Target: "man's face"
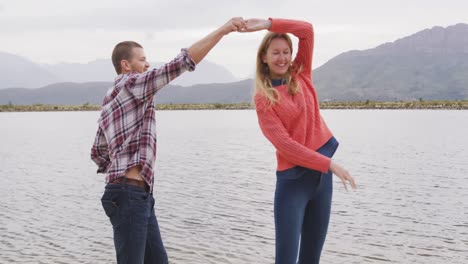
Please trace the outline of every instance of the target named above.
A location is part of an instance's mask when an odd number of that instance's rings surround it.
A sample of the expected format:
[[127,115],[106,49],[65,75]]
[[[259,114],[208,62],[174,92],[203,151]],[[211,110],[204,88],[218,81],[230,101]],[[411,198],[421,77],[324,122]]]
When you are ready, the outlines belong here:
[[143,49],[141,48],[136,47],[132,49],[132,53],[133,53],[131,60],[130,59],[129,64],[131,72],[142,73],[147,71],[150,66],[146,59],[146,57]]

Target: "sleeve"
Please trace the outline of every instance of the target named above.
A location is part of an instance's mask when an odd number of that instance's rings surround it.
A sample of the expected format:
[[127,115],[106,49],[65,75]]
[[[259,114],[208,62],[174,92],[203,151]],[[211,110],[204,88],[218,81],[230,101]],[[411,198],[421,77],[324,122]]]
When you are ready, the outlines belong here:
[[97,132],[96,135],[94,143],[91,149],[91,159],[95,162],[98,167],[97,173],[103,173],[107,171],[107,167],[109,166],[110,162],[108,146],[107,141],[103,132],[101,128],[99,127]]
[[306,78],[311,79],[312,77],[312,62],[314,43],[314,32],[312,24],[304,21],[281,19],[275,19],[269,18],[271,21],[271,26],[270,31],[280,33],[291,33],[299,39],[298,46],[298,51],[295,58],[292,66],[298,68],[302,67],[301,72]]
[[186,71],[193,71],[195,68],[195,63],[188,53],[186,49],[182,49],[180,54],[170,62],[158,68],[156,68],[141,74],[133,74],[126,80],[125,86],[135,97],[141,100],[147,100],[152,98],[157,92],[171,81]]
[[323,172],[328,172],[331,160],[331,159],[319,153],[304,146],[293,139],[291,137],[277,115],[264,99],[259,96],[255,96],[255,102],[259,125],[264,135],[274,146],[280,155],[289,161],[300,166]]

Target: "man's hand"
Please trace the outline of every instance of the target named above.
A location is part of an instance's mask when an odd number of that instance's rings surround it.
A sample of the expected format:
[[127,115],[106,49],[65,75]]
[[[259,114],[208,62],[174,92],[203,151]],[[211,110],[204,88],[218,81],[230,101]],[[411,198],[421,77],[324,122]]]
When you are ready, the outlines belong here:
[[226,35],[230,33],[235,31],[240,32],[244,27],[245,29],[245,22],[243,18],[241,17],[234,17],[227,22],[221,27],[221,31]]
[[211,33],[200,40],[191,45],[187,50],[189,55],[197,65],[201,61],[214,46],[226,35],[234,31],[240,31],[245,27],[245,23],[243,17],[234,17]]

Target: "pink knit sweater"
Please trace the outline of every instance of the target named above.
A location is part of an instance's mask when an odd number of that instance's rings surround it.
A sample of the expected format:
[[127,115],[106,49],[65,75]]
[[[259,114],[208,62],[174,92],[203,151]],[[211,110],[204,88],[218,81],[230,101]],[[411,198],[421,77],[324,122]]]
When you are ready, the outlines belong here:
[[282,171],[297,166],[297,165],[322,172],[328,172],[331,159],[315,151],[326,143],[333,135],[321,117],[317,95],[312,83],[312,55],[314,43],[314,35],[312,25],[306,22],[281,19],[269,19],[273,22],[269,31],[280,33],[291,33],[299,38],[298,51],[294,62],[295,66],[302,65],[302,71],[296,78],[301,88],[299,93],[293,95],[289,94],[287,84],[276,87],[280,95],[280,101],[271,107],[268,100],[265,96],[257,93],[254,98],[259,124],[263,133],[276,149],[277,161],[277,170]]

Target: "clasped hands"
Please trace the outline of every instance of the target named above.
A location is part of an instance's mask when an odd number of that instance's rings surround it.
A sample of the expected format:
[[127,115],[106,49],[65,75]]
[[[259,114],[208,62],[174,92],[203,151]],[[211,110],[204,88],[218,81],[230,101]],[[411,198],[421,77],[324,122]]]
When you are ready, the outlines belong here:
[[241,17],[235,17],[231,19],[222,27],[224,30],[225,34],[228,34],[235,31],[238,32],[253,32],[261,30],[268,29],[271,27],[271,21],[267,19],[259,19],[255,18],[249,19],[244,19]]

